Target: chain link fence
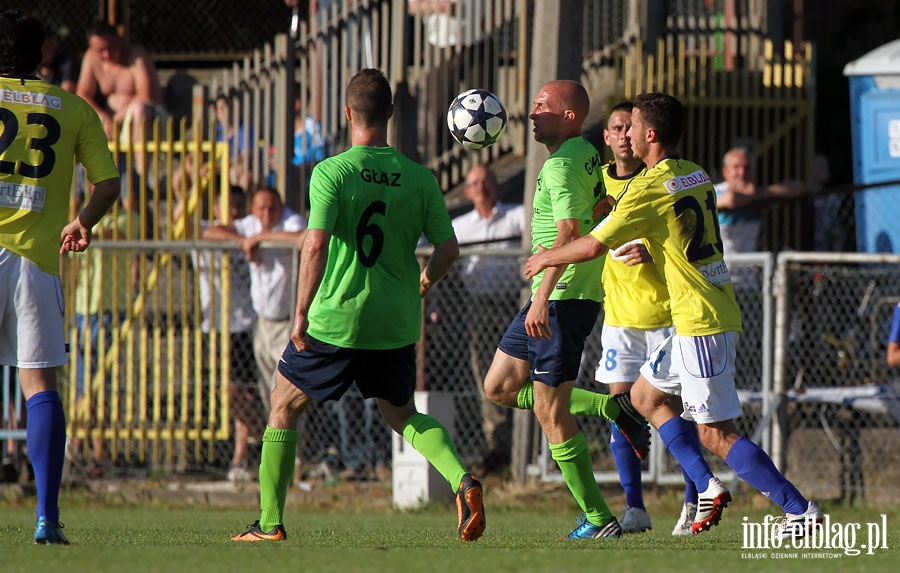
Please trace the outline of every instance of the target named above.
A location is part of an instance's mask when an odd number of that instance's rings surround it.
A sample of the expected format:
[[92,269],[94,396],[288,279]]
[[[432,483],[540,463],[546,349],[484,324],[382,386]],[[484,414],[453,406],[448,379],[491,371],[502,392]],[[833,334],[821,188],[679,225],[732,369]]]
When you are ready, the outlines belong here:
[[[884,356],[891,315],[900,297],[900,258],[894,255],[784,253],[773,273],[772,254],[736,254],[729,262],[739,277],[745,270],[751,278],[747,288],[737,288],[745,332],[740,344],[736,384],[746,407],[737,428],[765,447],[806,496],[821,500],[893,499],[899,494],[892,470],[898,460],[900,405],[895,373],[887,368]],[[259,394],[260,379],[240,386],[240,363],[253,365],[252,347],[202,325],[199,295],[202,272],[192,251],[210,254],[218,263],[213,273],[239,261],[227,255],[230,245],[201,242],[143,243],[98,244],[98,263],[117,277],[102,283],[103,298],[116,301],[98,322],[96,336],[71,313],[70,331],[71,359],[64,388],[76,471],[86,471],[96,441],[112,475],[148,476],[152,471],[177,472],[197,471],[226,477],[235,447],[234,417],[249,412],[249,476],[257,464],[264,413]],[[478,297],[460,272],[474,252],[466,249],[457,266],[426,296],[419,366],[419,389],[452,394],[457,415],[449,426],[464,462],[472,468],[503,467],[518,444],[513,438],[511,411],[485,409],[480,386],[496,345],[528,291],[524,280],[502,281],[493,296]],[[391,464],[391,436],[374,403],[352,390],[341,402],[313,405],[301,421],[297,480],[385,480]],[[590,442],[598,481],[614,484],[618,478],[608,446],[608,423],[584,417],[578,421]],[[675,485],[682,479],[677,465],[656,438],[644,470],[645,482]],[[600,320],[586,347],[578,386],[605,392],[592,376],[603,350],[599,348]],[[527,454],[531,474],[550,481],[561,479],[542,442]],[[518,269],[525,251],[481,252],[477,255]],[[146,294],[134,299],[130,276],[145,286]],[[731,473],[719,460],[710,460],[715,471],[727,479]],[[4,412],[16,404],[15,392],[4,393]],[[222,301],[231,300],[223,282]],[[79,390],[79,368],[85,380]],[[66,308],[78,308],[70,298]]]
[[783,378],[776,380],[776,392],[784,392],[788,399],[779,417],[782,438],[775,443],[776,457],[802,491],[820,499],[883,501],[896,499],[900,492],[894,472],[898,462],[900,406],[896,372],[889,369],[886,362],[886,344],[893,311],[900,296],[900,258],[895,255],[785,254],[779,258],[778,277],[784,290],[781,294],[778,315],[780,341],[776,347],[776,361],[783,363]]

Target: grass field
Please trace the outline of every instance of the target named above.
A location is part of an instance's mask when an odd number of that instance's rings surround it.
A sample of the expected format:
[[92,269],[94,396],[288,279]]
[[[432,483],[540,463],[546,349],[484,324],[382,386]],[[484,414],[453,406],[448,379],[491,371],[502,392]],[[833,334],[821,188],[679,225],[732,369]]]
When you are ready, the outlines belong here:
[[[436,504],[420,511],[400,512],[390,509],[384,487],[372,486],[370,504],[360,492],[322,486],[316,499],[291,496],[285,521],[289,537],[284,543],[232,544],[228,538],[256,518],[252,491],[235,496],[232,504],[194,497],[157,499],[152,496],[103,495],[65,492],[63,518],[72,546],[32,546],[33,498],[6,497],[0,504],[0,570],[5,573],[46,571],[125,572],[161,571],[192,572],[242,571],[247,573],[389,571],[433,573],[491,571],[506,572],[609,571],[613,572],[702,571],[897,571],[900,565],[900,507],[886,511],[863,507],[823,507],[840,524],[881,522],[880,513],[887,513],[889,549],[866,555],[824,559],[803,558],[800,554],[841,552],[781,549],[765,551],[741,549],[743,517],[759,523],[774,507],[747,494],[727,510],[722,525],[705,534],[686,539],[669,535],[679,508],[677,498],[667,493],[649,505],[657,528],[650,532],[609,541],[570,541],[559,538],[574,528],[577,511],[563,491],[528,493],[516,499],[506,491],[487,496],[488,530],[479,542],[464,544],[455,537],[456,513],[447,504]],[[798,553],[797,558],[774,558],[772,554]],[[864,525],[855,546],[866,543]],[[746,553],[765,554],[766,559],[748,559]]]

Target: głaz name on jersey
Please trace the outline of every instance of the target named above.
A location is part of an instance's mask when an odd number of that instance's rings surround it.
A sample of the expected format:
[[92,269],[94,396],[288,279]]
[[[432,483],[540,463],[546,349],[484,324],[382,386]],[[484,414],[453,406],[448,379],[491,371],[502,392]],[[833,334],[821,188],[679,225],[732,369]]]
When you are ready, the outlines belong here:
[[401,173],[397,172],[383,172],[367,169],[363,169],[361,172],[361,176],[362,180],[368,183],[373,183],[391,186],[394,187],[400,187],[400,181]]

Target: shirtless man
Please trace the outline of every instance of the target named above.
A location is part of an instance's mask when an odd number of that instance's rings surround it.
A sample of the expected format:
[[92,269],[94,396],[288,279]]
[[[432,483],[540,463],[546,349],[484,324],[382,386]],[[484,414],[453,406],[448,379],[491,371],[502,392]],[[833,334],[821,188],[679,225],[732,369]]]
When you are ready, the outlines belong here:
[[112,139],[114,122],[127,123],[125,119],[132,119],[139,127],[144,119],[151,119],[156,111],[162,109],[162,95],[159,80],[151,56],[145,49],[130,45],[120,37],[112,26],[104,22],[99,22],[90,29],[88,36],[88,49],[84,55],[76,93],[89,102],[99,115],[108,137]]

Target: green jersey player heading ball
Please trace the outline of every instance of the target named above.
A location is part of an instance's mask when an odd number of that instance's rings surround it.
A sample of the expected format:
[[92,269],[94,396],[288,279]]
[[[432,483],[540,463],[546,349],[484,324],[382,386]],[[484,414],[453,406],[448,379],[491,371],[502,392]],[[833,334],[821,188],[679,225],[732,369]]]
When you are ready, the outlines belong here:
[[[298,418],[312,401],[338,400],[355,383],[363,396],[376,398],[386,423],[432,464],[456,490],[459,517],[458,534],[463,541],[476,541],[486,528],[480,481],[466,470],[446,429],[433,417],[417,412],[413,400],[416,378],[415,349],[421,326],[421,296],[450,269],[460,250],[442,194],[432,173],[388,146],[387,125],[393,113],[392,93],[388,81],[378,69],[364,69],[354,75],[348,85],[344,111],[350,126],[352,148],[318,164],[312,174],[310,186],[310,222],[302,249],[296,310],[292,334],[278,367],[267,428],[264,434],[260,473],[261,516],[244,531],[231,539],[235,541],[273,541],[286,539],[282,513],[294,463]],[[422,233],[434,246],[434,254],[421,272],[414,252]]]

